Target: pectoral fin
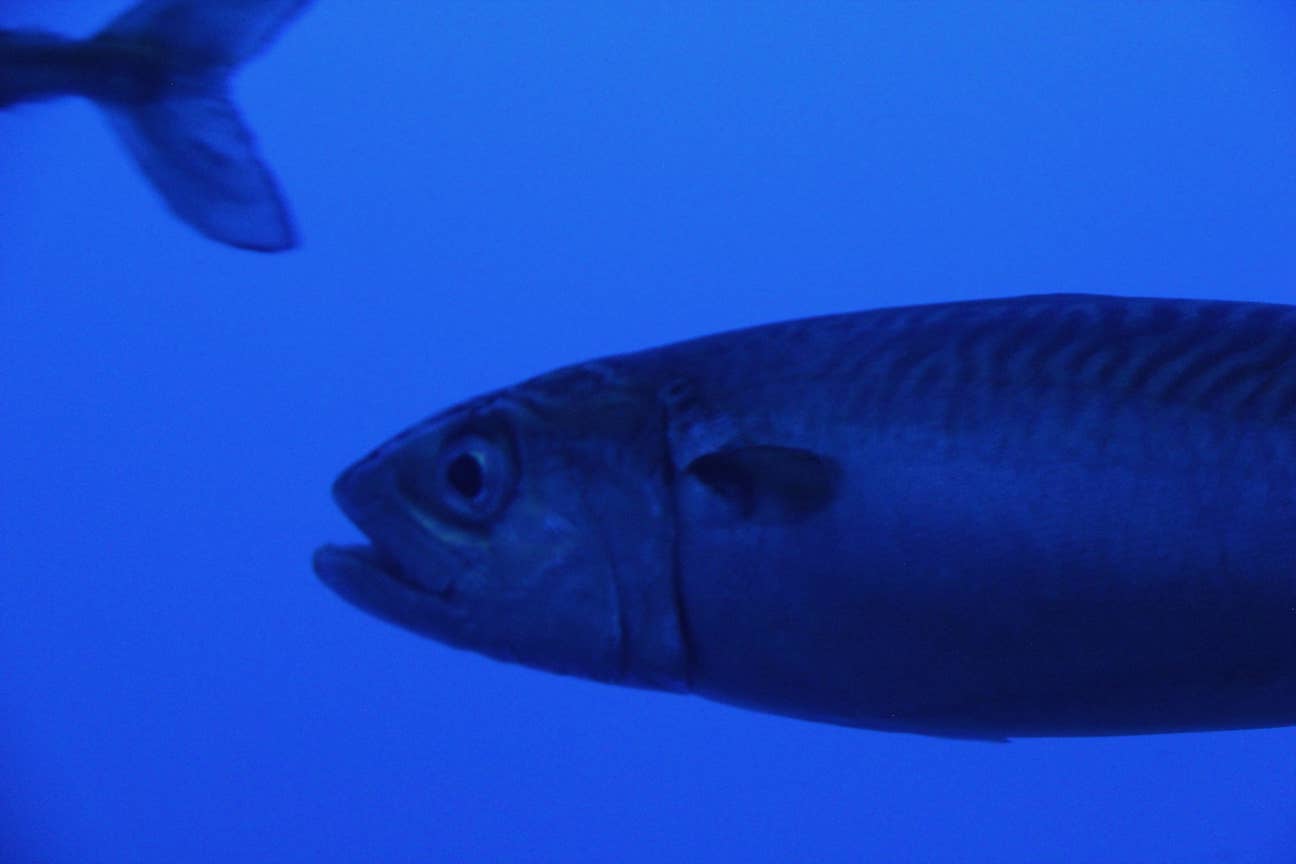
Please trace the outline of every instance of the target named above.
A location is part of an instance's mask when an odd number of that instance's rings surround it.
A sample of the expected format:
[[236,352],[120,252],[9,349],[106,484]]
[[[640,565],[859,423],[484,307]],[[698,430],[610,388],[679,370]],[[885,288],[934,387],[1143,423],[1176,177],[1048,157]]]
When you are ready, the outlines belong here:
[[702,455],[690,462],[685,471],[702,483],[712,492],[733,506],[742,518],[761,522],[800,521],[826,508],[835,498],[840,482],[841,468],[834,460],[809,450],[779,446],[757,445],[732,447]]

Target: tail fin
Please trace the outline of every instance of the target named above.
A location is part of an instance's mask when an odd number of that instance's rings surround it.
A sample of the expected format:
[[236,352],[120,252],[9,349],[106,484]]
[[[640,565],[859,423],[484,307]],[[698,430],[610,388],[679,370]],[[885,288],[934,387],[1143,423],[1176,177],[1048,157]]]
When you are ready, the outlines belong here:
[[267,45],[308,0],[144,0],[111,22],[94,40],[126,41],[157,48],[168,63],[168,87],[159,99],[143,102],[108,102],[99,104],[141,169],[178,216],[209,237],[237,247],[260,251],[282,251],[297,244],[291,218],[273,175],[259,157],[251,133],[242,122],[228,94],[228,79],[235,68]]

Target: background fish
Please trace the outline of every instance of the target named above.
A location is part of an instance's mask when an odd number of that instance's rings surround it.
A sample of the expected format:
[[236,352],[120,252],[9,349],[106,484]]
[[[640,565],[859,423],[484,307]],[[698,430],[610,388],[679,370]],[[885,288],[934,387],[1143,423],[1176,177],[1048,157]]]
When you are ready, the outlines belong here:
[[355,604],[407,628],[500,658],[618,683],[686,691],[753,708],[848,725],[959,737],[1122,734],[1296,725],[1296,308],[1248,303],[1044,296],[880,310],[758,327],[565,369],[453,408],[395,438],[340,476],[335,496],[373,545],[322,548],[314,563],[324,582]]
[[88,39],[76,40],[44,32],[0,30],[0,107],[63,96],[84,96],[100,107],[138,165],[175,214],[208,237],[237,247],[260,251],[281,251],[296,245],[292,223],[274,178],[258,156],[252,137],[229,98],[228,81],[236,67],[260,51],[309,0],[143,0]]

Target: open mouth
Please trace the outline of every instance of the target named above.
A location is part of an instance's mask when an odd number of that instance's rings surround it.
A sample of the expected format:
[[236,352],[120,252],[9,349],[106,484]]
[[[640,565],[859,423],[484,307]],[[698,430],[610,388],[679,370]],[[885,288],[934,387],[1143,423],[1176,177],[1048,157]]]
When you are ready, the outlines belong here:
[[424,593],[425,588],[406,576],[399,562],[392,556],[375,546],[367,544],[350,544],[344,545],[330,544],[320,547],[314,554],[313,563],[316,573],[326,582],[332,584],[353,582],[365,579],[387,579]]

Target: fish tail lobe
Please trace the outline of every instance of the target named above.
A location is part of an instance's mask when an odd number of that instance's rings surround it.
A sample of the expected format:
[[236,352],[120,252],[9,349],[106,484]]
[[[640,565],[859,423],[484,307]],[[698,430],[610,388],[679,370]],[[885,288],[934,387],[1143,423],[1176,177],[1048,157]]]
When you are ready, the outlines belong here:
[[229,96],[229,78],[237,67],[263,49],[306,4],[306,0],[228,0],[218,3],[195,0],[144,0],[110,22],[91,41],[137,45],[161,58],[165,82],[149,99],[97,101],[138,166],[175,214],[209,238],[240,248],[268,252],[281,251],[297,245],[290,213],[273,174],[260,157],[253,137]]

